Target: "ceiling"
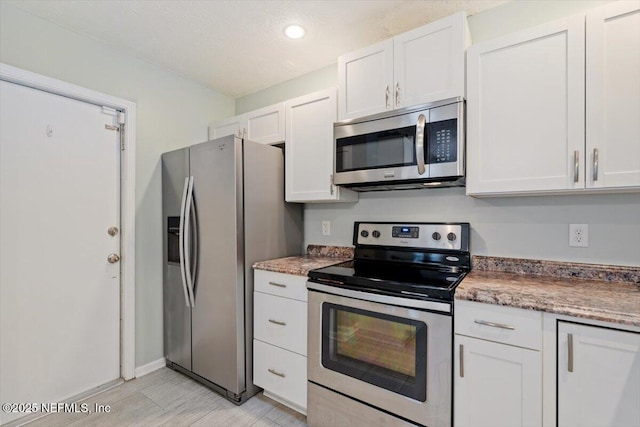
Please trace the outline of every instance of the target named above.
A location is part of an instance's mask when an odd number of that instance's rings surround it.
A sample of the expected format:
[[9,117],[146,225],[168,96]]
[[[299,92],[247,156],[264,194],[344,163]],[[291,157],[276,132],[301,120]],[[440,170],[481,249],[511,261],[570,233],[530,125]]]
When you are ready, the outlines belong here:
[[[471,15],[506,2],[485,0],[448,1],[438,0],[407,1],[403,0],[321,0],[274,1],[268,0],[211,0],[207,1],[167,0],[32,0],[22,1],[8,0],[16,7],[76,32],[129,52],[139,58],[198,82],[234,98],[240,97],[336,63],[339,55],[352,51],[463,10]],[[283,29],[289,22],[304,26],[308,34],[300,40],[290,40],[284,36]]]

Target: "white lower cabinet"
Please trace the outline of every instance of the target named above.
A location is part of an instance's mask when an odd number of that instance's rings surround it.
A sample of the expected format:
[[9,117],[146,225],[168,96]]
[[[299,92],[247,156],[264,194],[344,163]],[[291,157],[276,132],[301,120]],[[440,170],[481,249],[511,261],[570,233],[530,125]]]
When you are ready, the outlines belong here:
[[463,336],[456,334],[455,341],[456,354],[455,361],[456,370],[454,382],[456,395],[454,420],[456,426],[495,427],[541,426],[542,406],[541,356],[539,351],[521,348]]
[[557,427],[640,427],[640,333],[631,332],[567,322],[559,321],[557,340]]
[[307,397],[307,358],[303,356],[263,342],[254,338],[254,383],[263,388],[266,395],[306,415]]
[[286,405],[299,412],[306,414],[307,396],[307,302],[306,277],[259,270],[255,270],[254,283],[254,329],[253,380],[256,385],[263,388],[265,395]]
[[454,426],[495,427],[535,426],[556,427],[640,427],[640,328],[593,320],[482,303],[456,300],[454,323]]
[[454,351],[454,426],[493,427],[542,426],[542,360],[540,348],[542,321],[541,313],[533,311],[456,300]]

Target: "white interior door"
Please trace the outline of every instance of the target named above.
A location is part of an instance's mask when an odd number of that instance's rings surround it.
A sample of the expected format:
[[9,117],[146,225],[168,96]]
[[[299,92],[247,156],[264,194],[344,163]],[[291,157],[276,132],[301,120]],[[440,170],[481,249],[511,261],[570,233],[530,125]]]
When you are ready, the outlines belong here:
[[[119,254],[120,235],[111,236],[106,232],[112,225],[119,228],[120,206],[120,156],[118,132],[104,127],[117,125],[115,114],[103,111],[102,107],[2,81],[0,85],[0,253],[0,402],[58,402],[120,377],[120,264],[107,262],[108,254]],[[25,414],[0,414],[0,424]]]

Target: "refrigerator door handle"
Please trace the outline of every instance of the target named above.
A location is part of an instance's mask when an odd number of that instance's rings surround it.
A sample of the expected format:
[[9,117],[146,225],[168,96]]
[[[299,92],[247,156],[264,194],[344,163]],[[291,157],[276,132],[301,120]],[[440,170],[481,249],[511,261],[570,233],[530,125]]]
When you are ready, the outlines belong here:
[[185,212],[189,182],[189,177],[185,177],[181,202],[179,229],[179,255],[181,276],[186,306],[190,307],[188,295],[186,276],[185,251]]
[[197,213],[195,201],[195,194],[193,191],[190,198],[191,202],[191,213],[190,217],[192,230],[190,237],[194,241],[190,243],[190,251],[193,250],[193,253],[190,252],[191,270],[190,269],[191,284],[192,306],[195,306],[195,295],[197,286],[196,283],[196,279],[199,257],[198,245],[199,233],[198,226]]
[[186,287],[187,289],[189,306],[193,308],[195,304],[193,292],[193,288],[191,266],[191,256],[190,251],[191,243],[190,226],[191,210],[193,202],[193,176],[188,177],[188,187],[186,199],[186,209],[184,214],[185,220],[184,219],[185,226],[183,243],[184,241],[184,259],[186,282]]

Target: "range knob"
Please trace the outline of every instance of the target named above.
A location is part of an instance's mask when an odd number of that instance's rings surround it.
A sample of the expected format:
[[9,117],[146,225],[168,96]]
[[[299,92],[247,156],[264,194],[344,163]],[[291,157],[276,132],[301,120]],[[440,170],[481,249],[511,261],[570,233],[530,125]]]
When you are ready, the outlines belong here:
[[367,238],[369,236],[369,232],[366,230],[362,230],[360,234],[363,238]]
[[439,241],[441,238],[441,234],[438,232],[434,232],[432,235],[432,239],[436,241]]
[[381,234],[379,231],[375,230],[372,232],[372,236],[375,238],[379,238]]
[[447,238],[448,240],[453,242],[454,241],[455,241],[457,237],[455,233],[451,232],[447,234]]

